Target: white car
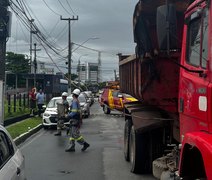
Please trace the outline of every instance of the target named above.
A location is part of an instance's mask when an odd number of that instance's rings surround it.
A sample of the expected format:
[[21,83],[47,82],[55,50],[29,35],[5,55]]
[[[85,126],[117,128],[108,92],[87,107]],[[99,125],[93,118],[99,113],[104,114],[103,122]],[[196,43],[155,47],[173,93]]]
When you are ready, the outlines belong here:
[[[44,129],[48,129],[50,127],[55,127],[57,124],[57,103],[61,103],[62,101],[62,97],[55,97],[53,98],[52,98],[46,107],[46,108],[43,114],[42,122]],[[90,108],[89,104],[83,94],[81,93],[78,98],[79,99],[82,116],[83,117],[89,117],[90,115]],[[72,95],[71,95],[67,97],[67,100],[69,104],[69,107],[71,104],[73,99]],[[66,124],[64,125],[69,125],[69,121],[67,118],[64,123]]]
[[25,163],[24,158],[22,154],[13,141],[11,137],[7,131],[4,127],[0,125],[0,180],[26,180],[25,171]]
[[[43,114],[42,122],[44,129],[46,129],[50,127],[52,127],[57,125],[57,103],[62,103],[62,97],[55,97],[50,100],[50,101],[47,105],[45,110]],[[69,104],[70,105],[73,98],[71,97],[67,97],[67,100]],[[69,124],[69,120],[67,119],[65,122],[66,126],[67,125]]]

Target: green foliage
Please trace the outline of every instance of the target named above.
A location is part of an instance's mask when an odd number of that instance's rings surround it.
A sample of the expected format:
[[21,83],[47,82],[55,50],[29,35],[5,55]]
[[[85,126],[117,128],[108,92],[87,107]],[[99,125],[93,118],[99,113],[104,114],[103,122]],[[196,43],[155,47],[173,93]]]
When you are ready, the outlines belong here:
[[106,86],[106,82],[102,82],[100,83],[99,84],[99,88],[101,89],[105,87]]
[[37,126],[42,123],[42,122],[41,118],[37,117],[33,118],[30,118],[25,120],[18,123],[16,123],[8,127],[6,127],[6,128],[12,137],[13,139],[19,136],[24,133],[28,132],[28,130],[33,128]]
[[18,73],[29,73],[30,69],[29,59],[27,59],[25,55],[21,54],[16,54],[12,52],[7,52],[6,57],[6,71],[10,71],[9,72],[17,74]]

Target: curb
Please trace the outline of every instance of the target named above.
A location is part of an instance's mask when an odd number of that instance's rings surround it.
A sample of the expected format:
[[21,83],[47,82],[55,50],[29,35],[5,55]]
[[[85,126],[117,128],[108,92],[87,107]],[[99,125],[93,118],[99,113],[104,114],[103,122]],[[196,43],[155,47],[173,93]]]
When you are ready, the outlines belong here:
[[31,129],[27,132],[22,134],[14,139],[13,140],[17,146],[24,142],[25,140],[37,132],[41,129],[42,129],[43,125],[41,124],[39,124],[39,125],[35,127],[32,129]]

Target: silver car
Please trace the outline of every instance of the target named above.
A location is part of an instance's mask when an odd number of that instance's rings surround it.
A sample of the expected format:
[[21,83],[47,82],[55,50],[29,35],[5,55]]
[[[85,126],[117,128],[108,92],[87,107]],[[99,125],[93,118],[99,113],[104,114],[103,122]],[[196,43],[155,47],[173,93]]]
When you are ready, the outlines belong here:
[[90,106],[94,103],[94,97],[91,91],[84,91],[84,92],[87,96],[89,100]]
[[13,141],[11,137],[7,131],[4,127],[0,125],[0,180],[26,180],[25,173],[25,167],[24,158],[22,154]]
[[89,103],[87,98],[86,98],[84,93],[81,93],[78,98],[79,100],[81,109],[82,117],[87,118],[90,116],[90,103]]

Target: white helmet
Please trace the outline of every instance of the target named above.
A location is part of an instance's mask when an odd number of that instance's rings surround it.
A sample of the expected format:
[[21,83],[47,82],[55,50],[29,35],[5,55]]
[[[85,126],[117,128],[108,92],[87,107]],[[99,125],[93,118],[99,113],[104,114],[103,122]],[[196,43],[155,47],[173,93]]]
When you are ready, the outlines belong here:
[[80,90],[79,89],[75,89],[72,93],[78,96],[80,95]]
[[67,98],[68,94],[67,92],[63,92],[62,95],[62,96],[66,96]]

